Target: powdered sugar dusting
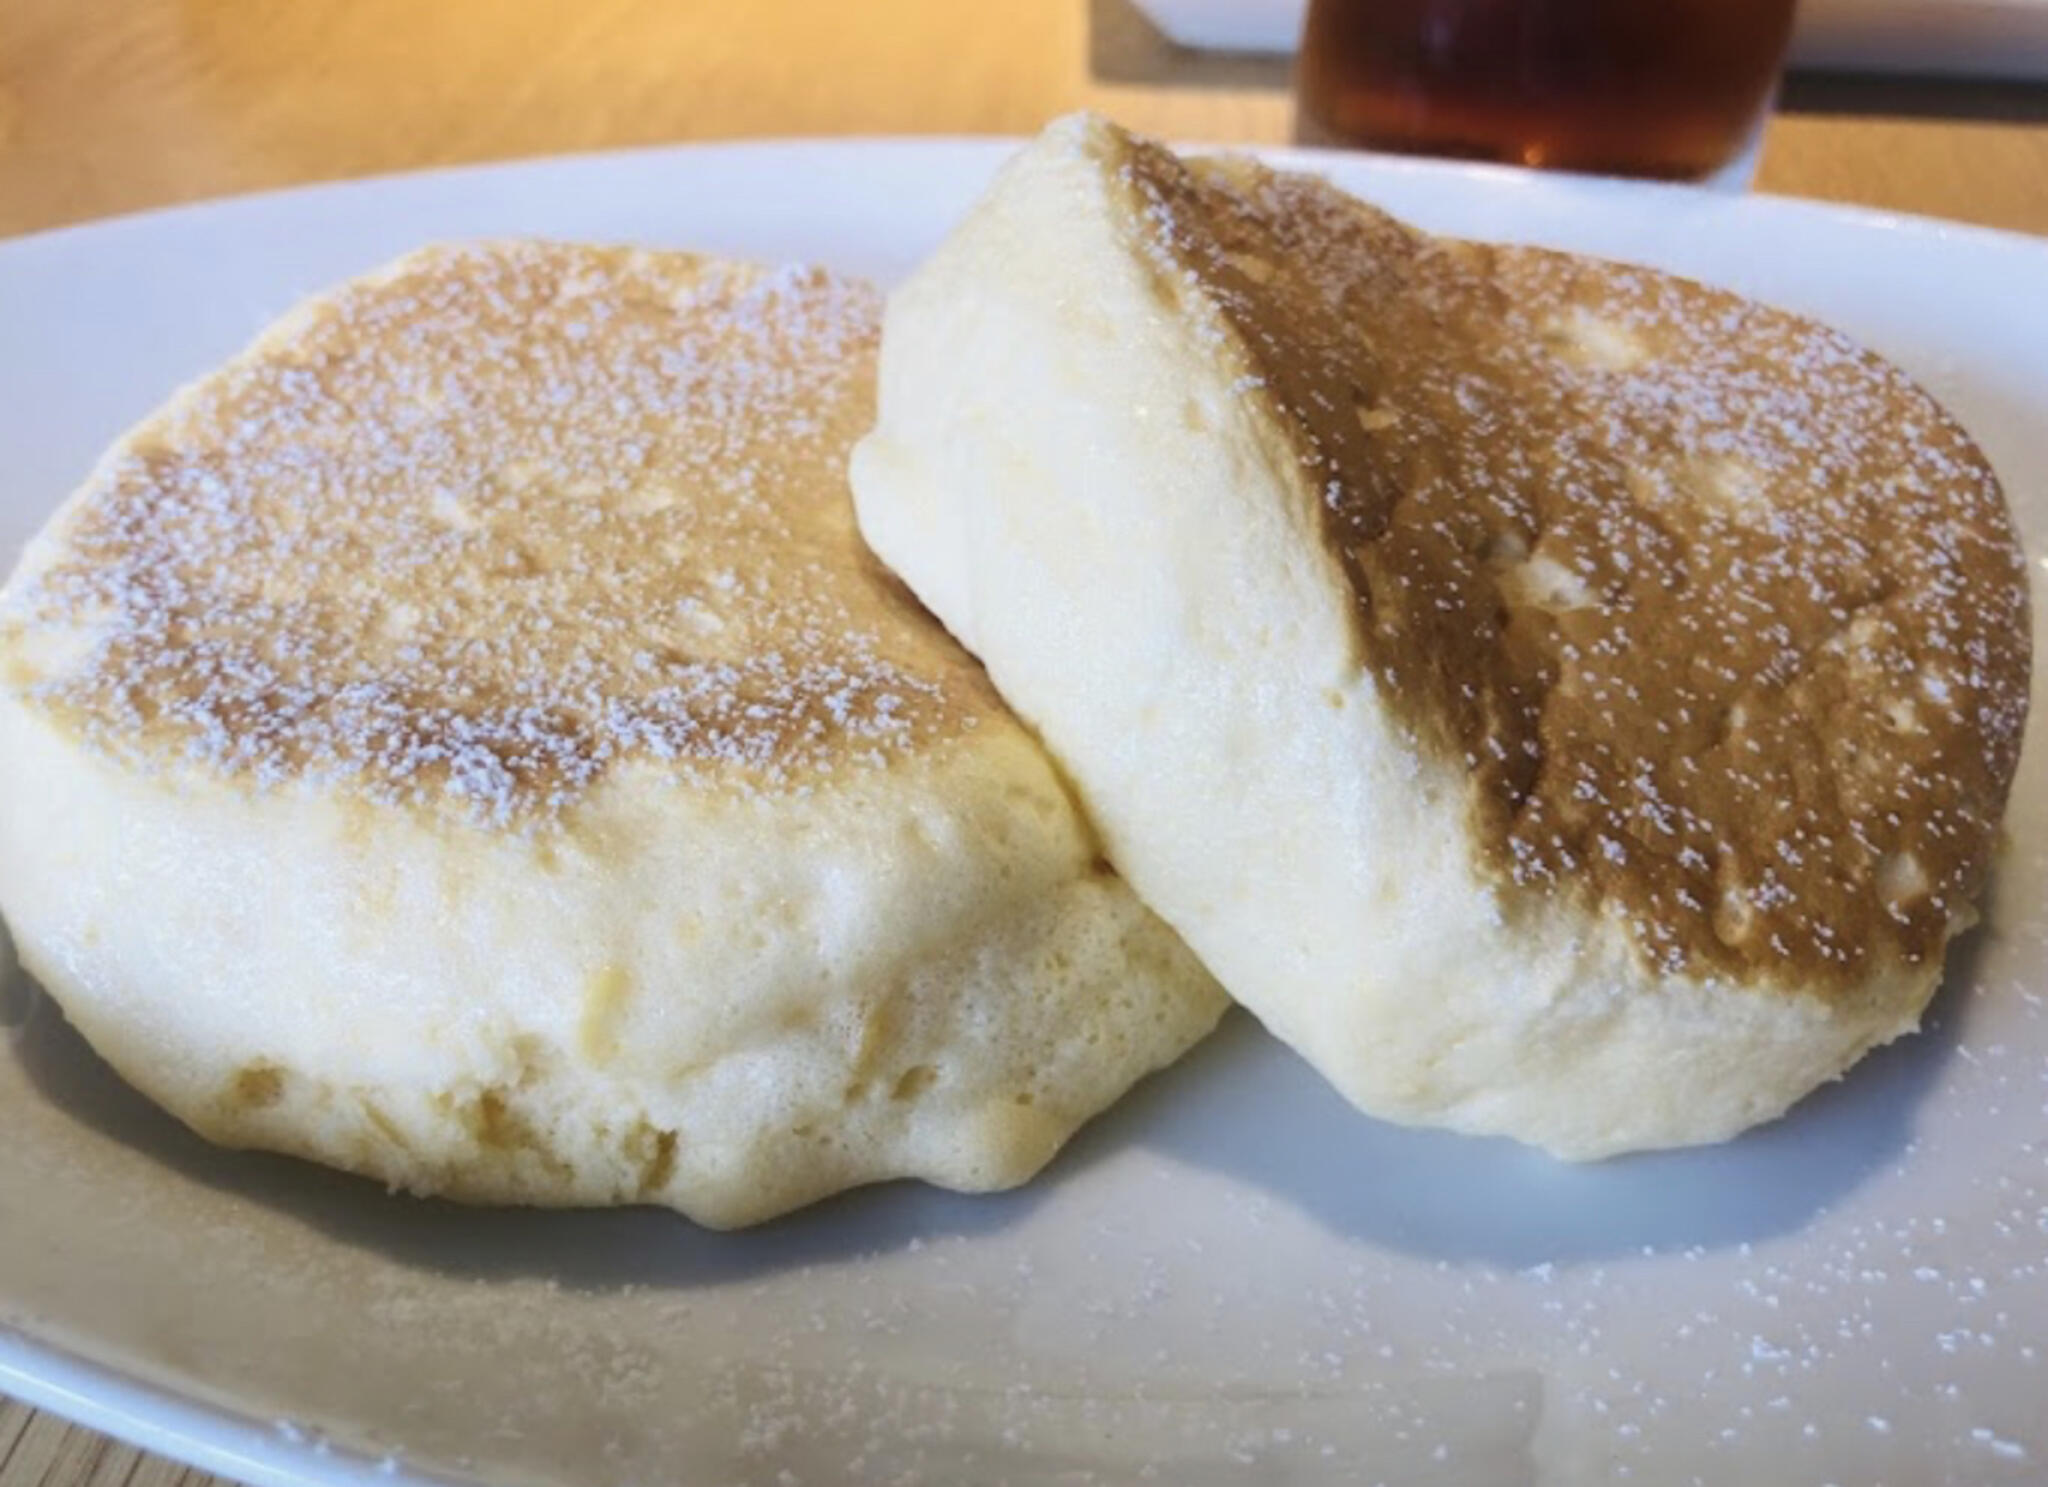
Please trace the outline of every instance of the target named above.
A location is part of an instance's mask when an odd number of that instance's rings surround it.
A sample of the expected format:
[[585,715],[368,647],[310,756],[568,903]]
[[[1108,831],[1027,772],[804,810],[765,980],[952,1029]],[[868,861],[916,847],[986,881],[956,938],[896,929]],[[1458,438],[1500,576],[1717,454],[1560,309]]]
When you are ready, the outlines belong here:
[[1240,385],[1282,410],[1328,540],[1354,590],[1357,635],[1386,702],[1424,749],[1465,779],[1482,866],[1505,890],[1568,895],[1622,919],[1643,959],[1660,972],[1710,972],[1815,988],[1856,984],[1874,957],[1935,957],[1979,896],[2025,723],[2028,661],[2025,567],[1996,478],[1962,429],[1899,370],[1825,327],[1662,273],[1534,250],[1433,240],[1315,180],[1233,161],[1186,165],[1137,144],[1122,172],[1164,291],[1245,370]]
[[788,788],[823,770],[877,767],[993,702],[976,670],[867,555],[856,537],[843,474],[845,451],[869,419],[880,299],[870,287],[811,270],[767,271],[670,255],[514,242],[428,250],[312,304],[123,442],[98,471],[58,560],[9,596],[0,623],[12,684],[82,728],[91,741],[139,762],[183,758],[255,782],[343,783],[378,800],[450,806],[486,822],[545,820],[629,757],[730,788]]

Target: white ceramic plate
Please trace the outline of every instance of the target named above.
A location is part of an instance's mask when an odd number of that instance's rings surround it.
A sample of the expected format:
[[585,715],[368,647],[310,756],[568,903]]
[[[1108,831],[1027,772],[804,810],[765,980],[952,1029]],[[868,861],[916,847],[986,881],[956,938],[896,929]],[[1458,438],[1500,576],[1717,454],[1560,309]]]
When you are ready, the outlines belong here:
[[[902,1185],[859,1193],[750,1234],[713,1236],[662,1213],[481,1213],[414,1201],[286,1160],[211,1150],[129,1093],[19,980],[0,1008],[0,1387],[209,1466],[270,1484],[448,1476],[500,1482],[1356,1483],[2040,1481],[2048,1458],[2048,785],[2037,709],[1987,927],[1961,946],[1929,1031],[1881,1053],[1780,1123],[1718,1149],[1567,1168],[1507,1144],[1400,1130],[1359,1117],[1244,1018],[1087,1131],[1037,1184],[979,1201]],[[122,427],[306,292],[436,236],[537,233],[678,245],[897,276],[937,239],[1005,152],[997,143],[840,143],[666,151],[410,177],[210,205],[0,244],[0,553],[11,553]],[[1836,321],[1908,365],[1953,406],[1993,456],[2037,554],[2048,552],[2048,243],[1764,199],[1331,156],[1313,163],[1428,226],[1600,251],[1677,268]]]

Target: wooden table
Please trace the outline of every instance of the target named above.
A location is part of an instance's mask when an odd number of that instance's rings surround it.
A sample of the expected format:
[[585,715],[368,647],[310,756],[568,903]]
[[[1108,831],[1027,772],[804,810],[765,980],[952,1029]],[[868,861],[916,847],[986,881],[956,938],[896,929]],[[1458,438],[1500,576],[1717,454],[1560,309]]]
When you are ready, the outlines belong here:
[[[1150,132],[1223,142],[1286,142],[1293,128],[1285,62],[1190,55],[1168,46],[1124,0],[1012,0],[994,6],[951,0],[495,0],[304,0],[262,6],[243,0],[0,0],[0,236],[206,196],[426,165],[657,142],[755,135],[1030,132],[1056,112],[1094,106]],[[1766,137],[1759,187],[2048,234],[2048,88],[1795,79]],[[214,1480],[0,1399],[0,1487],[197,1487]]]

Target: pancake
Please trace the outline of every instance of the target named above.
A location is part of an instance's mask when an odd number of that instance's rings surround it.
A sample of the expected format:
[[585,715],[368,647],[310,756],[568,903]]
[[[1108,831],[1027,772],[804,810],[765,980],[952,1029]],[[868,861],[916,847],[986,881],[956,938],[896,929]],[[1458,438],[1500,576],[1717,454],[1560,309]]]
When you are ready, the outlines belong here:
[[860,545],[845,482],[845,454],[872,414],[877,292],[819,271],[769,270],[673,254],[507,242],[431,249],[313,300],[121,440],[28,550],[0,602],[0,897],[23,958],[97,1050],[131,1082],[213,1141],[297,1153],[427,1195],[545,1205],[666,1204],[715,1227],[758,1221],[851,1185],[907,1174],[968,1191],[1022,1182],[1086,1119],[1210,1030],[1226,1002],[1184,947],[1113,877],[1050,763],[966,656]]
[[1395,1120],[1512,1136],[1572,1159],[1721,1139],[1778,1114],[1871,1048],[1914,1027],[1982,893],[2023,729],[2029,658],[2023,559],[1994,473],[1959,425],[1898,369],[1822,325],[1663,273],[1549,251],[1446,241],[1416,231],[1318,180],[1232,160],[1186,161],[1096,120],[1051,126],[891,301],[884,325],[878,426],[854,453],[855,506],[868,541],[969,647],[1070,774],[1120,870],[1237,997],[1365,1111]]

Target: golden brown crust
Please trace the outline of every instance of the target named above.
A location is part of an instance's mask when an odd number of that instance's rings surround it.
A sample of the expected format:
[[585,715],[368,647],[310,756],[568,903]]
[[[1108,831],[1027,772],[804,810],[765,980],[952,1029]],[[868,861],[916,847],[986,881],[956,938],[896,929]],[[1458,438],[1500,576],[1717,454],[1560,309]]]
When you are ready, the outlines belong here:
[[331,778],[385,799],[449,803],[490,820],[535,820],[568,802],[621,759],[639,758],[702,781],[789,787],[823,770],[884,762],[998,710],[985,677],[858,544],[843,473],[846,450],[871,419],[880,297],[869,286],[811,270],[771,272],[676,255],[534,243],[431,249],[316,301],[123,441],[92,479],[52,565],[14,588],[0,624],[10,683],[107,746],[147,760],[186,756],[227,774],[263,780]]
[[1825,327],[1673,276],[1559,253],[1433,240],[1318,181],[1234,161],[1182,166],[1165,152],[1137,146],[1123,174],[1161,276],[1219,307],[1220,352],[1240,357],[1247,387],[1277,406],[1355,600],[1356,641],[1388,707],[1423,748],[1469,780],[1469,817],[1482,868],[1506,893],[1551,892],[1624,917],[1643,956],[1658,968],[1851,995],[1879,956],[1935,957],[1982,887],[2025,723],[2029,663],[2025,564],[1991,468],[1957,423],[1898,369]]

